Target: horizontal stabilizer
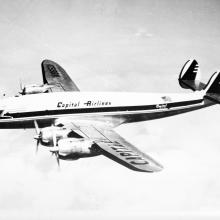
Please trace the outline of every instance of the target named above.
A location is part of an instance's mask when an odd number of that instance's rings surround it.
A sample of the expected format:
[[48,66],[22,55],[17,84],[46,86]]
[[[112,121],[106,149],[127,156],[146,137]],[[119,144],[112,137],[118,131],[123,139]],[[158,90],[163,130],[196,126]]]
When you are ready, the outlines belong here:
[[216,94],[206,94],[204,97],[219,104],[220,104],[220,95]]
[[204,83],[200,82],[200,70],[198,62],[195,60],[188,60],[184,65],[180,73],[179,78],[179,83],[182,88],[186,89],[190,89],[194,91],[200,91],[204,89],[205,85]]

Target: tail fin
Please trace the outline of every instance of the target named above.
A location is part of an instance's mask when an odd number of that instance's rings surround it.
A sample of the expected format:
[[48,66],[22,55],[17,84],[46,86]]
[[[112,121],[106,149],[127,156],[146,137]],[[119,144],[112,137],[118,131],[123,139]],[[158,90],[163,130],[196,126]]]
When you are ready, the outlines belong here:
[[188,60],[184,65],[180,73],[179,78],[179,83],[181,87],[186,89],[190,89],[194,91],[199,91],[204,90],[205,94],[204,98],[206,98],[214,102],[216,102],[220,104],[220,71],[214,73],[210,79],[209,80],[207,84],[200,82],[200,71],[198,63],[196,60]]
[[220,72],[215,72],[210,79],[207,84],[205,88],[205,91],[208,93],[216,93],[220,94]]
[[204,89],[205,85],[204,83],[200,82],[200,70],[198,62],[194,59],[195,60],[188,60],[184,65],[180,73],[179,78],[179,83],[181,87],[186,89],[190,89],[194,91],[199,91],[203,89]]
[[206,93],[205,97],[212,100],[213,101],[218,102],[216,103],[220,103],[220,72],[215,72],[210,79],[206,86],[204,90],[206,91]]

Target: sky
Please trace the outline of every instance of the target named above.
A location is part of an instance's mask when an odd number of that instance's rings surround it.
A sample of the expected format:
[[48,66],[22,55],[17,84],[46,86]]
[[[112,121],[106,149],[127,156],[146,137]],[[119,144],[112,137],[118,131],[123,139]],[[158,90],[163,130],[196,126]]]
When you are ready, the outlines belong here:
[[[0,92],[8,96],[16,94],[19,89],[19,79],[25,84],[32,83],[42,83],[40,62],[44,59],[50,59],[60,63],[82,91],[160,92],[164,93],[191,92],[181,89],[178,83],[178,75],[184,63],[191,58],[196,58],[200,64],[203,82],[207,82],[212,73],[220,68],[219,52],[220,48],[219,1],[196,0],[192,1],[171,1],[105,0],[80,0],[67,1],[49,0],[43,1],[30,0],[0,1],[0,65],[1,71]],[[61,160],[61,170],[58,171],[55,159],[42,147],[35,156],[35,130],[0,130],[0,172],[1,176],[0,193],[0,219],[59,219],[63,216],[67,219],[103,219],[122,218],[131,219],[135,217],[157,219],[197,219],[219,219],[220,193],[220,154],[218,126],[219,114],[219,105],[198,111],[164,119],[120,126],[115,130],[121,135],[144,152],[150,155],[165,166],[162,172],[150,174],[131,171],[102,156],[70,162]]]

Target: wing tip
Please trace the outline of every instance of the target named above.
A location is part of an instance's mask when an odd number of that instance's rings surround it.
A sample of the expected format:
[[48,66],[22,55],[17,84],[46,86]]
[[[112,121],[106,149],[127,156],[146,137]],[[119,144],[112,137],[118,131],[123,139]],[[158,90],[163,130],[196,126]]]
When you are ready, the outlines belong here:
[[154,167],[142,169],[138,169],[137,167],[137,169],[129,167],[127,168],[130,168],[132,170],[142,172],[150,173],[154,173],[162,171],[164,168],[165,167],[160,166],[162,167]]
[[139,170],[139,171],[146,172],[154,173],[155,172],[159,172],[163,170],[164,168],[162,165],[158,164],[153,164],[155,165],[150,165],[146,167],[148,168],[140,169]]
[[163,170],[165,168],[161,165],[156,165],[158,166],[154,166],[152,170],[154,170],[151,172],[159,172]]

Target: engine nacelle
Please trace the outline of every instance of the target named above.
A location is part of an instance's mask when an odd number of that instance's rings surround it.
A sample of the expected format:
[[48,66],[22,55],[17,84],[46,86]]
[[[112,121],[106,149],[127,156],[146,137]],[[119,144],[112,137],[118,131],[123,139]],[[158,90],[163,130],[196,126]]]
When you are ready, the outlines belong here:
[[33,94],[44,93],[46,92],[51,88],[53,87],[48,85],[43,84],[43,85],[32,84],[30,85],[25,85],[22,89],[20,93],[22,95],[26,95]]
[[60,127],[56,127],[50,126],[52,127],[46,127],[42,129],[41,128],[40,137],[41,143],[42,145],[51,146],[49,145],[53,146],[53,135],[55,135],[57,140],[64,138],[65,138],[69,137],[69,133],[70,135],[72,131],[68,129]]
[[98,155],[96,151],[92,148],[93,144],[94,143],[90,140],[86,140],[82,138],[81,139],[73,138],[65,138],[67,139],[62,139],[58,141],[59,155],[64,156],[64,157],[70,155],[76,155],[80,157],[85,157],[94,156]]

